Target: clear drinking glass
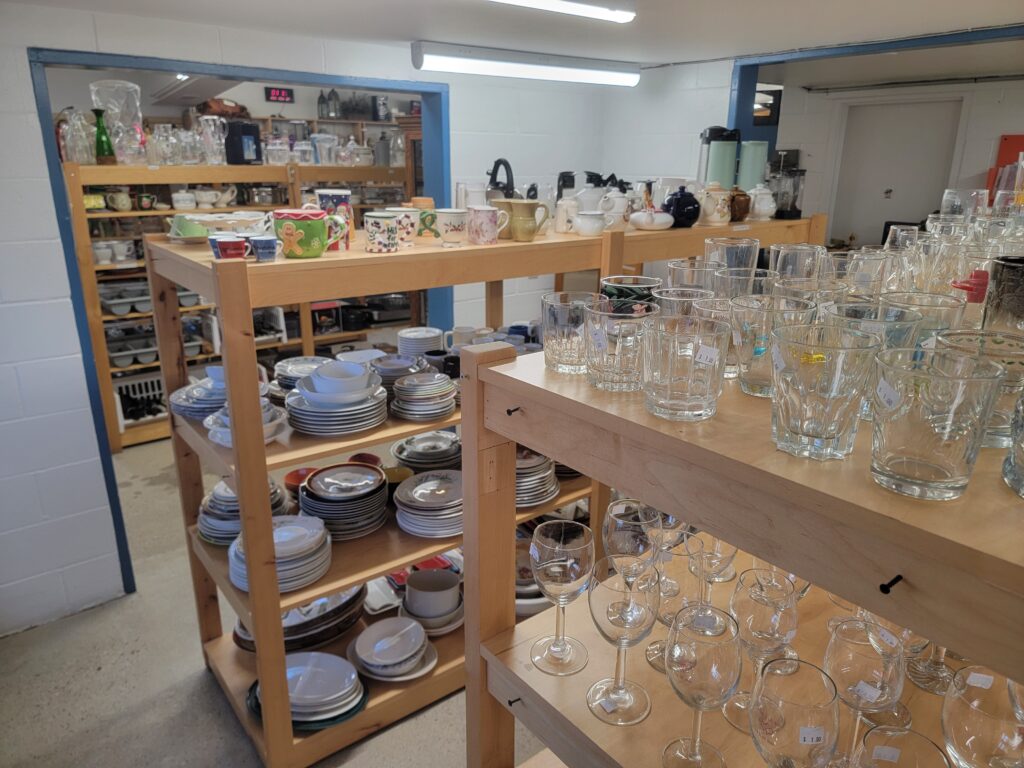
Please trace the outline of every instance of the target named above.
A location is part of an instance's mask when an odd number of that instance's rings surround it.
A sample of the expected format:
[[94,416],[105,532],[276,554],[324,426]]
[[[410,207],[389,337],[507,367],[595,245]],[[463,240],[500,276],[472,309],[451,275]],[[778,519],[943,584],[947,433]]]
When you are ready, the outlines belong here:
[[[700,604],[704,589],[703,570],[703,541],[696,536],[687,534],[682,541],[671,547],[662,547],[655,564],[659,574],[660,599],[657,618],[658,622],[671,629],[677,612]],[[649,644],[645,650],[646,660],[659,672],[665,673],[665,640],[658,640]]]
[[959,214],[931,213],[927,216],[925,227],[927,232],[943,236],[962,236],[965,232],[966,228],[963,215]]
[[[640,643],[650,634],[657,616],[659,599],[658,577],[650,562],[627,557],[603,558],[597,562],[589,587],[589,605],[592,618],[600,634],[617,648],[616,664],[614,677],[600,680],[588,690],[587,703],[592,713],[603,722],[614,725],[631,725],[642,721],[650,712],[651,704],[649,695],[641,685],[625,678],[626,653],[629,648]],[[642,574],[640,578],[626,576],[626,572]]]
[[620,312],[629,310],[635,302],[647,302],[652,301],[652,292],[662,286],[662,278],[650,277],[639,275],[619,275],[606,277],[600,280],[600,293],[611,301],[613,309]]
[[[693,314],[697,316],[724,322],[732,328],[732,322],[731,301],[726,298],[715,298],[711,299],[700,299],[693,304]],[[735,379],[738,375],[738,364],[735,343],[737,336],[735,331],[731,330],[729,340],[723,377],[725,379]]]
[[610,502],[605,515],[602,528],[602,542],[608,559],[621,560],[629,565],[621,565],[616,568],[630,584],[644,571],[653,566],[661,549],[662,536],[662,515],[658,510],[635,499],[624,498]]
[[942,730],[948,754],[957,768],[985,768],[1018,766],[1024,763],[1024,739],[1021,735],[1022,722],[1011,701],[1009,681],[1003,676],[985,667],[975,665],[962,668],[954,676],[945,694],[941,717]]
[[945,693],[953,679],[953,670],[945,661],[947,648],[933,644],[929,656],[909,659],[907,663],[907,676],[916,686],[930,693],[941,695]]
[[872,401],[873,427],[871,472],[875,482],[890,490],[919,498],[942,501],[957,498],[965,491],[981,445],[984,432],[1006,370],[999,364],[946,351],[911,349],[893,349],[878,352],[876,370],[877,382]]
[[824,668],[834,682],[840,699],[851,709],[853,720],[851,739],[846,755],[836,756],[831,765],[835,768],[850,766],[850,759],[858,744],[858,736],[862,712],[883,711],[890,708],[899,700],[903,690],[904,658],[902,645],[896,637],[895,645],[878,642],[881,627],[877,625],[868,626],[868,622],[855,619],[842,622],[833,630],[825,655]]
[[729,324],[694,316],[656,316],[646,319],[644,332],[643,383],[646,410],[664,419],[683,421],[700,421],[714,417],[721,391],[731,330]]
[[[750,662],[752,677],[755,683],[765,663],[773,659],[788,658],[786,652],[796,635],[798,619],[796,591],[793,583],[782,573],[765,569],[749,569],[741,573],[730,601],[730,612],[738,623],[740,643]],[[750,716],[751,691],[740,691],[723,705],[723,714],[729,723],[745,733],[750,733]]]
[[736,547],[705,532],[697,533],[704,543],[703,562],[703,576],[707,586],[703,600],[704,604],[711,604],[711,596],[714,583],[728,582],[736,576],[733,562],[738,551]]
[[990,284],[987,293],[982,326],[987,330],[1004,330],[1017,333],[1024,333],[1024,246],[1018,246],[1019,250],[995,260],[991,266]]
[[714,292],[717,298],[733,298],[737,296],[771,294],[772,287],[780,278],[779,274],[771,270],[759,269],[731,268],[716,271]]
[[714,276],[717,271],[726,268],[725,262],[698,259],[680,259],[667,262],[668,278],[668,285],[672,288],[690,288],[714,291]]
[[756,267],[760,246],[759,240],[750,238],[716,237],[705,238],[705,260],[721,262],[725,264],[727,268],[737,268],[752,269]]
[[[693,710],[691,737],[675,739],[665,747],[662,756],[662,768],[725,768],[726,763],[720,751],[700,738],[703,714],[723,706],[734,692],[738,683],[742,665],[739,644],[739,631],[735,619],[725,612],[707,606],[686,608],[678,612],[670,623],[670,630],[666,646],[664,665],[671,686],[682,701]],[[707,629],[709,616],[713,616],[726,628],[718,634],[709,634]]]
[[1006,376],[1003,380],[992,414],[986,426],[982,447],[996,447],[1005,448],[1011,445],[1011,423],[1017,401],[1024,391],[1024,334],[1014,334],[997,331],[984,331],[965,330],[961,331],[943,331],[936,336],[937,348],[986,359],[999,363],[1006,369]]
[[827,278],[785,278],[778,281],[772,288],[772,295],[803,299],[814,302],[818,306],[816,316],[817,322],[823,322],[828,309],[839,303],[843,303],[849,300],[850,287],[846,284],[839,281]]
[[574,521],[552,520],[540,524],[534,530],[530,547],[530,561],[535,582],[547,598],[556,604],[556,635],[542,637],[534,643],[531,654],[534,665],[545,673],[558,676],[571,675],[585,668],[589,655],[582,642],[565,634],[565,607],[586,591],[595,560],[594,536],[589,527]]
[[[905,662],[908,666],[929,644],[928,639],[904,627],[860,607],[856,608],[856,618],[866,622],[873,643],[883,643],[890,647],[895,647],[897,638],[902,645]],[[862,713],[864,719],[872,726],[888,726],[896,728],[909,728],[913,722],[910,710],[901,702],[897,702],[893,707],[882,711]]]
[[862,404],[873,380],[874,356],[881,346],[880,336],[829,325],[800,325],[776,328],[772,333],[772,437],[777,448],[792,455],[820,460],[843,459],[852,452]]
[[993,246],[965,243],[943,242],[930,264],[922,291],[937,294],[945,294],[966,299],[966,304],[960,324],[961,328],[981,328],[985,303],[995,258],[1000,255],[1000,248]]
[[584,308],[585,326],[584,344],[588,381],[598,389],[621,392],[637,391],[641,389],[643,325],[644,318],[661,313],[659,307],[655,303],[644,301],[634,301],[620,312],[605,304]]
[[897,225],[890,226],[885,245],[886,250],[900,250],[912,247],[916,244],[920,230],[917,225]]
[[887,276],[888,255],[882,251],[850,251],[846,252],[829,252],[823,260],[818,276],[835,280],[847,285],[852,294],[871,296],[876,296],[884,290]]
[[794,586],[796,599],[798,601],[805,597],[812,585],[811,582],[798,576],[795,574],[757,557],[752,557],[753,569],[767,570],[776,574],[778,578],[785,578],[792,582]]
[[781,279],[792,278],[801,278],[806,279],[818,277],[827,255],[827,249],[823,246],[801,243],[796,244],[772,244],[769,249],[769,269],[778,272]]
[[660,306],[662,316],[687,316],[692,314],[692,306],[695,301],[714,297],[713,291],[704,289],[682,288],[660,288],[652,291],[652,300]]
[[1011,423],[1011,445],[1002,466],[1002,473],[1005,483],[1016,493],[1024,499],[1024,394],[1017,401]]
[[606,303],[606,299],[598,294],[585,292],[555,292],[542,295],[542,321],[545,363],[547,368],[560,373],[581,374],[586,372],[585,344],[584,339],[585,308],[589,306],[598,306]]
[[928,738],[906,728],[887,726],[877,726],[866,732],[861,743],[855,751],[851,764],[852,768],[950,768],[950,764],[942,750]]
[[808,661],[781,659],[766,663],[754,687],[750,709],[751,734],[757,750],[770,768],[826,768],[835,750],[839,732],[838,696],[835,685],[827,673]]
[[965,298],[946,295],[916,292],[891,292],[880,295],[880,303],[885,306],[892,306],[915,310],[923,316],[918,329],[918,345],[926,349],[934,347],[934,336],[941,331],[959,328],[966,303]]
[[732,317],[733,339],[737,349],[740,385],[744,393],[759,397],[771,397],[772,391],[771,332],[777,328],[792,325],[806,325],[814,322],[816,314],[816,303],[802,299],[773,296],[751,295],[732,298]]

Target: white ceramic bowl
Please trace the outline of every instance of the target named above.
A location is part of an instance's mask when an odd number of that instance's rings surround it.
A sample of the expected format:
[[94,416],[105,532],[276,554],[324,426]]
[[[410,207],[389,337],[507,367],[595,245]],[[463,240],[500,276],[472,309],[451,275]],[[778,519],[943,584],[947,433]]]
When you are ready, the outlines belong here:
[[[372,667],[387,667],[405,662],[421,650],[426,641],[426,636],[422,626],[411,618],[394,617],[375,622],[362,632],[356,641],[356,652],[365,665]],[[395,642],[387,642],[387,638],[395,638]]]
[[401,608],[404,614],[415,619],[427,629],[429,630],[442,628],[447,626],[458,618],[463,611],[463,604],[460,595],[460,600],[458,605],[454,610],[447,614],[435,617],[424,617],[418,616],[409,610],[407,603],[403,602]]
[[410,613],[418,618],[431,619],[443,617],[457,610],[460,602],[460,576],[452,571],[439,569],[413,571],[407,579],[406,586],[405,606]]
[[357,363],[335,360],[322,365],[313,372],[312,377],[316,391],[327,393],[349,392],[366,389],[369,385],[370,372],[366,366]]
[[367,388],[345,392],[321,392],[316,389],[317,385],[312,376],[307,376],[298,380],[296,384],[296,390],[300,392],[305,399],[311,403],[325,406],[351,404],[369,398],[381,385],[381,378],[377,373],[370,374]]

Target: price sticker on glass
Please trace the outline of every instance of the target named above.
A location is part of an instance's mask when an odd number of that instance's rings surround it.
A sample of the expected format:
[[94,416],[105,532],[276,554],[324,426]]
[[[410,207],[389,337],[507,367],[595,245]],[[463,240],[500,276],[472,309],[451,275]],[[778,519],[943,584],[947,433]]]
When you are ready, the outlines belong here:
[[776,372],[781,371],[785,366],[785,361],[780,348],[778,344],[773,344],[771,350],[771,354],[774,368]]
[[714,347],[707,346],[702,344],[699,347],[694,357],[696,363],[704,365],[713,365],[718,361],[719,351]]
[[881,401],[890,409],[894,409],[901,403],[901,396],[897,390],[883,378],[880,378],[876,389],[876,393]]
[[822,744],[824,741],[824,728],[815,726],[800,727],[799,736],[799,744]]

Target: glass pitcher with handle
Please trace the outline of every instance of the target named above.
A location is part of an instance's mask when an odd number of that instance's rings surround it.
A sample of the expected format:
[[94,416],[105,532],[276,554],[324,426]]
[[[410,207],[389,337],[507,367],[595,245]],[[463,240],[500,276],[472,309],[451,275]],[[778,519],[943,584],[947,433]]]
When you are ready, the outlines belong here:
[[226,164],[226,160],[224,143],[227,135],[227,121],[222,117],[211,115],[199,117],[199,132],[207,164],[214,165]]

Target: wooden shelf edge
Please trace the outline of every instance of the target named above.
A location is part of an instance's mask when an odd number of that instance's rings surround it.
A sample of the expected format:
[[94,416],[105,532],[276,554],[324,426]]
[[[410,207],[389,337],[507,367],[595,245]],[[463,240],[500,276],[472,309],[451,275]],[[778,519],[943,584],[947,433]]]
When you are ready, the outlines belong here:
[[[101,315],[101,319],[105,322],[109,322],[151,318],[154,315],[152,311],[144,312],[132,312],[121,315],[117,315],[105,313]],[[203,305],[179,306],[178,310],[182,314],[186,314],[204,311],[216,310],[216,304],[201,304]]]

